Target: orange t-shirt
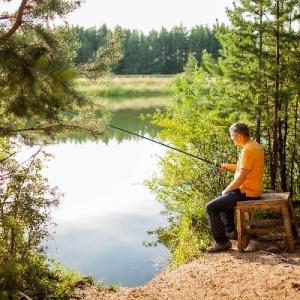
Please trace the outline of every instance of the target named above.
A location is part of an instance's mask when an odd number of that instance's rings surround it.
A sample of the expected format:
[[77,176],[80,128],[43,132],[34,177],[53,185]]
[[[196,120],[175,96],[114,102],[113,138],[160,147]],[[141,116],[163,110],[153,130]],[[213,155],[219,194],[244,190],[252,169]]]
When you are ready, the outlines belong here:
[[242,150],[238,161],[237,166],[236,175],[241,168],[250,170],[248,175],[246,179],[240,187],[241,192],[246,194],[246,196],[251,197],[258,197],[262,195],[263,189],[264,164],[264,151],[261,145],[255,141],[251,139],[244,145]]

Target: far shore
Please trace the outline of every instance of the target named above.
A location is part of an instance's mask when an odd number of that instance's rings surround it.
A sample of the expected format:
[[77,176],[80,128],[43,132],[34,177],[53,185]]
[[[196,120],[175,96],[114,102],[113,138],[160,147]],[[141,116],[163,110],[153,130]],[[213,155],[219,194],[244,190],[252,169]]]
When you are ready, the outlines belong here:
[[77,79],[76,88],[79,92],[88,96],[95,103],[113,111],[124,109],[140,109],[157,107],[157,108],[166,106],[170,101],[173,95],[173,91],[172,88],[174,80],[174,76],[164,75],[151,76],[141,75],[124,75],[120,76],[107,76],[95,82],[91,82],[85,79]]
[[172,95],[172,87],[175,76],[106,76],[96,81],[89,81],[86,79],[78,79],[76,82],[76,88],[79,92],[86,93],[93,97],[128,97],[147,96],[168,95]]

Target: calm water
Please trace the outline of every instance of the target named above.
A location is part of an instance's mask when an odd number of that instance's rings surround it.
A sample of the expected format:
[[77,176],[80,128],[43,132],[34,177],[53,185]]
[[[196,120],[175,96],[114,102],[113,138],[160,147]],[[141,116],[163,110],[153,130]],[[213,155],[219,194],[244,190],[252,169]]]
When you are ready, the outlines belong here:
[[[151,173],[157,169],[155,154],[163,155],[166,148],[150,141],[137,138],[122,132],[110,129],[104,139],[105,141],[92,142],[81,137],[63,142],[47,148],[55,157],[50,163],[45,173],[52,185],[57,185],[65,195],[59,208],[53,211],[52,216],[57,225],[52,231],[53,238],[49,246],[48,255],[65,264],[66,267],[78,270],[85,275],[94,277],[96,281],[103,279],[106,285],[119,283],[123,286],[135,286],[144,284],[153,278],[155,274],[161,271],[160,267],[167,264],[168,251],[165,247],[147,248],[143,245],[143,241],[150,241],[155,238],[148,235],[146,230],[152,230],[164,225],[166,221],[160,213],[162,207],[155,198],[143,184],[144,180],[151,177]],[[119,112],[112,117],[111,123],[134,132],[153,138],[158,131],[146,122],[138,120],[138,116],[142,111],[127,110]]]

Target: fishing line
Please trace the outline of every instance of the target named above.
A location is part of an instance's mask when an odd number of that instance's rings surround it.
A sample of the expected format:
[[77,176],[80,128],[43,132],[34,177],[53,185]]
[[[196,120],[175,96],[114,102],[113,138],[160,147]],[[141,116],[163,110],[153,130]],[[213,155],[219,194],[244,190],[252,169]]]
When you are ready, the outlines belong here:
[[110,127],[136,136],[150,141],[166,147],[171,149],[182,153],[190,156],[197,159],[207,163],[210,164],[215,165],[213,166],[219,167],[219,165],[211,161],[200,157],[190,153],[184,151],[166,144],[162,143],[158,141],[144,136],[130,131],[126,129],[124,129],[115,125],[109,124],[105,124]]

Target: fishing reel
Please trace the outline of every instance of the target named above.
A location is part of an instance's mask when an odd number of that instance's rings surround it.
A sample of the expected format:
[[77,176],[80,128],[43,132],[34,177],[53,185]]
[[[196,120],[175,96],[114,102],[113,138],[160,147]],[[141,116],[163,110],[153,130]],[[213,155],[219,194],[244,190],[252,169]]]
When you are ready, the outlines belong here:
[[210,174],[217,175],[221,175],[222,172],[219,165],[215,165],[217,166],[210,167],[209,166],[208,171]]

